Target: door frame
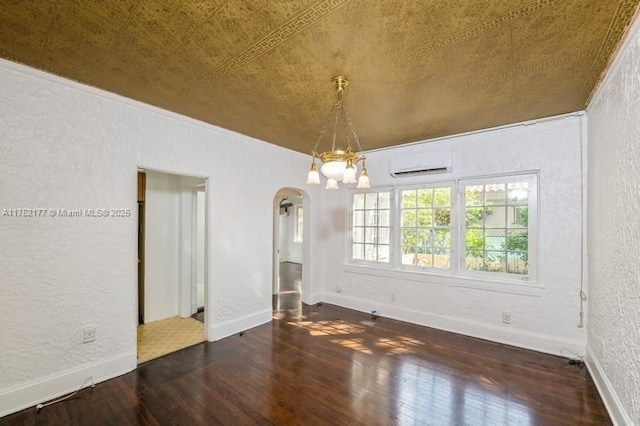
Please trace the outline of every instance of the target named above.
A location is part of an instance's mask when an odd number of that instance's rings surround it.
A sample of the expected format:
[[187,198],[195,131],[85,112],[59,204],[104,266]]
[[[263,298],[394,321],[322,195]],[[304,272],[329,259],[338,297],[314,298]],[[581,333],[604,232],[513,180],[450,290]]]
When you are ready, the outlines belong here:
[[[179,236],[179,248],[178,261],[179,265],[178,284],[179,295],[178,306],[178,314],[183,315],[182,301],[189,298],[189,310],[191,305],[192,258],[195,253],[192,249],[192,243],[195,238],[192,224],[194,215],[193,208],[193,187],[188,187],[188,192],[182,186],[180,203],[181,213]],[[204,263],[205,312],[204,319],[204,339],[209,340],[210,329],[209,324],[210,313],[209,303],[210,285],[211,281],[209,272],[210,232],[210,216],[209,177],[186,173],[179,171],[162,169],[140,165],[136,167],[138,172],[151,172],[168,174],[178,177],[203,179],[204,183],[198,186],[204,185],[205,199],[205,220]],[[135,326],[137,330],[138,322],[139,284],[139,278],[137,277],[135,287],[136,295],[134,302],[136,309]],[[136,246],[138,246],[138,237],[136,231]],[[136,225],[140,219],[136,215]]]

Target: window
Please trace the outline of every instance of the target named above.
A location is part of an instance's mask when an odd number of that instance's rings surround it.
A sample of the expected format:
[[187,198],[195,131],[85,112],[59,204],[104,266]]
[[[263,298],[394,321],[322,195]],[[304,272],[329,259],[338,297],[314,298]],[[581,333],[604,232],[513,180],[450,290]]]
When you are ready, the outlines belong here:
[[377,265],[385,268],[509,281],[525,281],[535,279],[535,244],[537,208],[537,174],[465,179],[418,186],[402,186],[382,191],[358,192],[352,195],[351,224],[352,228],[350,261],[354,263]]
[[352,248],[351,259],[356,262],[369,262],[388,263],[390,259],[390,223],[391,201],[391,191],[353,193],[352,204]]
[[401,215],[401,264],[430,268],[451,269],[451,187],[434,187],[428,188],[402,190],[400,211]]
[[465,271],[482,271],[503,274],[511,274],[525,276],[529,275],[529,238],[530,234],[529,223],[529,211],[530,197],[534,198],[532,179],[528,177],[507,177],[500,179],[492,178],[462,183],[464,218],[464,262],[462,266]]
[[294,238],[294,242],[303,242],[303,225],[304,215],[303,206],[298,205],[300,206],[296,206],[295,213],[295,221]]

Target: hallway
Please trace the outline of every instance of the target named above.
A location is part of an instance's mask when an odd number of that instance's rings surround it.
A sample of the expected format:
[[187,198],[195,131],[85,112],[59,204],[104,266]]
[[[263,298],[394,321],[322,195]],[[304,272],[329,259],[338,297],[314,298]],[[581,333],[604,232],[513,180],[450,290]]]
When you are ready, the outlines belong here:
[[302,315],[301,284],[302,286],[302,264],[287,262],[281,262],[279,265],[279,277],[278,294],[273,294],[273,319],[300,319]]

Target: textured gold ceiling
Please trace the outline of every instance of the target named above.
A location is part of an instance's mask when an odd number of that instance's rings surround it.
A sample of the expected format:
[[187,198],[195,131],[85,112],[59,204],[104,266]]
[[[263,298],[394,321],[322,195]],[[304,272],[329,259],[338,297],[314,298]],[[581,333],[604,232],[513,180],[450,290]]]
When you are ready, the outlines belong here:
[[310,151],[334,99],[332,77],[341,73],[351,80],[344,99],[366,150],[579,110],[584,108],[635,12],[640,0],[431,0],[408,1],[363,0],[2,0],[0,8],[0,56],[305,153]]

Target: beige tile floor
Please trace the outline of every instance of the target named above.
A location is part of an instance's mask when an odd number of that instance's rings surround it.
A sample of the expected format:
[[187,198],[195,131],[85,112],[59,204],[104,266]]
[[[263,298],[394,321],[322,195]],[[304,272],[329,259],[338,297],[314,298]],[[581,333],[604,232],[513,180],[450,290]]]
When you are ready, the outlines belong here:
[[137,357],[138,364],[140,364],[186,347],[205,341],[204,334],[204,324],[192,318],[182,318],[178,316],[152,322],[138,326],[137,335],[138,352]]

